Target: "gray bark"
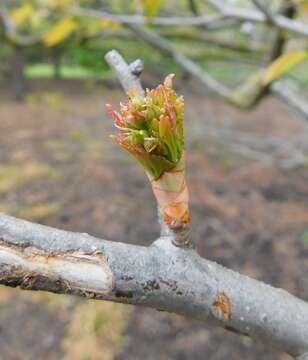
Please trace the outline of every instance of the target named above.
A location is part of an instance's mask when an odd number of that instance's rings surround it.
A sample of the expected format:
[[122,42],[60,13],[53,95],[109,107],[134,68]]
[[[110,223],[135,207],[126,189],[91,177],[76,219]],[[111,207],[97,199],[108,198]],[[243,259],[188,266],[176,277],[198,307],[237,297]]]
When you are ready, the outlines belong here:
[[44,290],[60,293],[73,294],[101,300],[107,300],[150,307],[183,315],[223,327],[229,330],[261,340],[296,357],[308,353],[308,304],[286,292],[227,269],[211,261],[201,258],[194,250],[175,247],[168,237],[161,237],[149,247],[142,247],[98,239],[86,234],[68,232],[17,219],[4,215],[0,215],[0,284],[32,290]]
[[[143,67],[140,62],[141,60],[137,62],[132,63],[131,67],[134,69],[128,67],[125,62],[123,58],[119,55],[117,51],[113,50],[106,54],[105,59],[110,67],[118,74],[122,74],[118,78],[125,92],[132,90],[134,90],[138,93],[143,95],[144,91],[141,85],[139,80],[139,76],[143,69]],[[139,70],[138,66],[141,67]]]

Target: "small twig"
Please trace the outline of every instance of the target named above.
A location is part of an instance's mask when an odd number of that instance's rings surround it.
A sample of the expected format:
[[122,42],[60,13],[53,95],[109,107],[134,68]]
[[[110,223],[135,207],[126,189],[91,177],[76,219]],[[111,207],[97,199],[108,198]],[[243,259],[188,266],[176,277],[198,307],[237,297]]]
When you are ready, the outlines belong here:
[[126,93],[131,90],[135,90],[140,95],[144,96],[144,91],[141,84],[139,77],[142,71],[141,66],[141,60],[138,61],[139,73],[138,75],[135,74],[136,68],[136,62],[134,62],[132,66],[134,71],[128,65],[122,57],[116,50],[112,50],[105,55],[105,59],[110,67],[114,70],[122,86]]
[[253,4],[265,15],[266,19],[269,24],[273,24],[275,23],[273,19],[273,14],[271,14],[269,10],[258,0],[252,0]]
[[[190,59],[176,50],[172,46],[168,41],[154,32],[137,25],[129,25],[129,27],[136,35],[149,44],[163,53],[169,56],[186,71],[200,81],[205,88],[222,98],[224,100],[241,109],[249,109],[256,105],[261,98],[268,94],[267,86],[264,86],[260,80],[262,73],[256,75],[255,79],[249,78],[243,83],[235,89],[229,89],[223,84],[219,82],[203,70],[200,66]],[[278,81],[273,82],[269,87],[269,90],[289,105],[289,106],[306,119],[308,119],[308,111],[306,102],[304,98],[292,93],[287,87],[282,80],[279,80],[279,84],[275,85]],[[240,96],[235,96],[237,94]]]
[[273,82],[270,88],[272,93],[279,98],[286,104],[291,108],[304,119],[308,121],[308,97],[303,95],[299,88],[297,88],[294,82],[280,80]]
[[[113,14],[108,12],[84,8],[75,8],[70,11],[73,14],[84,16],[91,16],[117,22],[126,25],[144,25],[150,23],[154,25],[165,26],[192,26],[203,27],[207,26],[210,28],[214,27],[219,28],[225,28],[230,25],[227,20],[232,20],[237,22],[248,21],[259,23],[267,23],[268,19],[263,12],[247,9],[235,8],[214,0],[206,0],[220,12],[218,14],[212,15],[204,15],[189,17],[155,17],[150,20],[146,17],[141,15]],[[271,25],[298,35],[304,36],[308,36],[308,26],[301,21],[289,19],[282,15],[277,14],[271,16]]]
[[154,17],[153,19],[149,20],[146,16],[140,15],[115,14],[104,11],[91,9],[87,8],[75,8],[70,11],[74,14],[84,16],[90,16],[94,17],[101,18],[111,21],[118,22],[125,25],[133,24],[137,24],[144,25],[150,23],[154,25],[162,26],[209,26],[209,27],[217,25],[218,22],[220,27],[225,27],[224,23],[221,21],[225,19],[225,15],[205,15],[189,17]]
[[158,49],[169,56],[184,69],[189,73],[193,75],[201,81],[205,87],[207,87],[209,90],[225,99],[227,99],[229,91],[225,86],[217,81],[208,74],[201,69],[198,65],[184,55],[175,50],[169,43],[168,41],[161,37],[156,33],[142,27],[135,25],[130,25],[129,28],[137,35],[147,43]]
[[[128,65],[121,55],[115,50],[110,50],[105,56],[105,58],[108,63],[116,73],[119,80],[124,90],[127,92],[134,89],[141,95],[144,96],[145,92],[143,88],[140,80],[140,76],[142,72],[143,68],[143,62],[138,59]],[[158,205],[158,221],[159,219],[161,237],[165,237],[171,239],[172,243],[177,246],[189,248],[192,247],[192,244],[190,236],[190,229],[188,224],[181,222],[172,222],[168,227],[165,223],[163,219],[163,215],[161,210]]]
[[129,66],[130,69],[132,74],[136,76],[138,78],[140,77],[144,69],[144,65],[142,60],[140,59],[136,59],[138,60],[133,61]]

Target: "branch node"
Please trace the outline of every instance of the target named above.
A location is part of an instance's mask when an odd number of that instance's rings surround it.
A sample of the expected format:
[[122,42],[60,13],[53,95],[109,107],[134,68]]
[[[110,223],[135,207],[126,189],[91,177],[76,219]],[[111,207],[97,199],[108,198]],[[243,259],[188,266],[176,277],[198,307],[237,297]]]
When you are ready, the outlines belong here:
[[190,229],[188,224],[182,222],[176,221],[175,221],[170,224],[170,229],[172,233],[172,242],[174,246],[185,248],[192,248],[193,246],[190,237]]
[[137,77],[141,77],[140,76],[144,69],[144,64],[142,60],[141,59],[137,59],[128,65],[131,71],[131,73]]

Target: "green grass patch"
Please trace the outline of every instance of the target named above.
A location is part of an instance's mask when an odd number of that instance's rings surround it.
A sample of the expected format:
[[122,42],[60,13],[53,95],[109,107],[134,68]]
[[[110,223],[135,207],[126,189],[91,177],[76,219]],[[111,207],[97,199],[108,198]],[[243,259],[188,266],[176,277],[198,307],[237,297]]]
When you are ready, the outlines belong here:
[[58,179],[60,175],[57,171],[43,164],[35,162],[31,162],[21,165],[6,165],[0,166],[0,194],[19,188],[28,182],[43,177],[47,178]]
[[58,203],[59,202],[55,202],[53,203],[43,203],[31,206],[21,207],[21,208],[17,210],[12,212],[13,215],[20,218],[28,220],[34,220],[46,218],[49,216],[56,214],[60,212],[62,208],[62,204]]
[[[86,79],[92,79],[94,78],[101,79],[110,77],[112,71],[108,69],[97,70],[95,69],[91,69],[76,65],[70,66],[66,65],[62,65],[60,69],[60,75],[62,79],[77,79],[81,80]],[[41,63],[37,64],[28,65],[25,69],[25,74],[26,78],[31,79],[50,79],[54,78],[54,68],[51,64],[45,63]]]

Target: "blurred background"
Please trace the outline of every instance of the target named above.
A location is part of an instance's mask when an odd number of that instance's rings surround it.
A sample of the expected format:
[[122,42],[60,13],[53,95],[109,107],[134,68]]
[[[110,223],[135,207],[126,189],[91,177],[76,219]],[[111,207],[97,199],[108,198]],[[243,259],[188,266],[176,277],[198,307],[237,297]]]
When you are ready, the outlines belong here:
[[[175,89],[185,97],[185,123],[189,187],[191,200],[193,238],[200,254],[230,268],[287,290],[308,302],[308,39],[305,30],[308,25],[308,2],[304,0],[247,1],[235,0],[214,1],[190,0],[0,0],[0,212],[52,226],[134,244],[149,245],[159,235],[154,198],[142,169],[125,153],[111,142],[112,122],[105,112],[105,102],[116,106],[126,98],[114,75],[104,60],[105,53],[116,48],[129,63],[139,57],[144,61],[143,84],[148,87],[157,86],[169,72],[176,73]],[[105,302],[86,301],[76,297],[21,291],[0,286],[0,359],[75,359],[79,360],[188,359],[290,359],[287,355],[277,353],[252,340],[175,315]],[[272,25],[278,15],[304,25],[304,34]],[[221,94],[220,88],[231,89]]]

